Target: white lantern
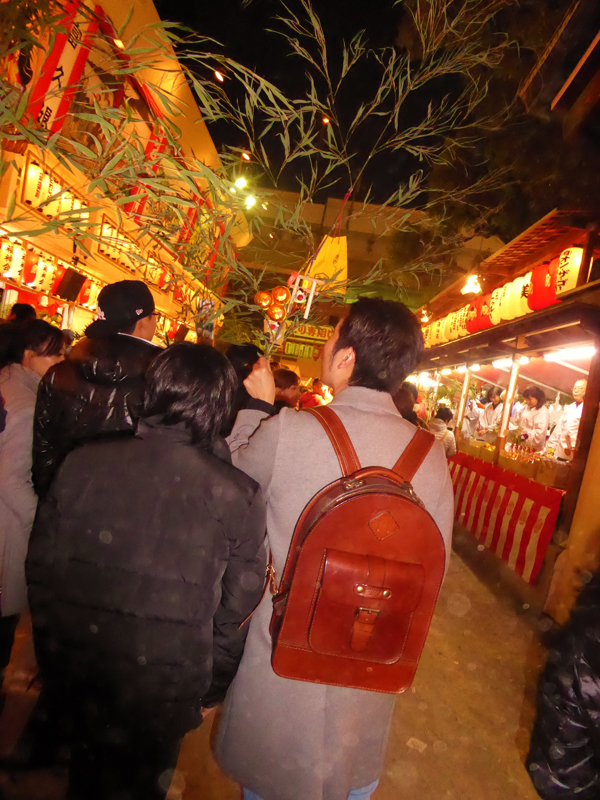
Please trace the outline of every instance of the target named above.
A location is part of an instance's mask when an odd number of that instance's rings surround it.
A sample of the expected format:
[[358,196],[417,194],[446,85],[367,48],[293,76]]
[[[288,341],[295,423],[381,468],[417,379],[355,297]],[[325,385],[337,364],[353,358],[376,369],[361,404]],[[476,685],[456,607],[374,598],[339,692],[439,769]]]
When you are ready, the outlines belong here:
[[513,283],[509,282],[502,286],[500,292],[500,314],[502,321],[509,321],[515,318],[514,309],[511,303],[511,299],[513,290]]
[[460,309],[457,313],[458,336],[463,337],[468,335],[468,331],[466,326],[468,317],[469,305],[467,304]]
[[564,250],[560,255],[556,275],[556,293],[557,297],[575,288],[576,288],[583,257],[583,249],[576,247]]
[[521,290],[519,300],[519,316],[522,316],[532,312],[528,303],[528,299],[532,292],[532,272],[528,272],[522,279]]
[[38,274],[41,272],[41,277],[38,286],[41,291],[51,291],[56,277],[57,269],[54,259],[52,259],[46,256],[42,256],[39,263]]
[[428,325],[422,328],[422,333],[424,338],[425,348],[431,348],[431,325]]
[[522,295],[524,284],[524,277],[522,276],[515,279],[511,284],[510,303],[512,314],[512,319],[517,318],[523,315],[525,311],[522,311]]
[[490,320],[493,326],[500,324],[502,320],[501,313],[501,303],[502,287],[501,287],[494,290],[491,295],[490,304]]

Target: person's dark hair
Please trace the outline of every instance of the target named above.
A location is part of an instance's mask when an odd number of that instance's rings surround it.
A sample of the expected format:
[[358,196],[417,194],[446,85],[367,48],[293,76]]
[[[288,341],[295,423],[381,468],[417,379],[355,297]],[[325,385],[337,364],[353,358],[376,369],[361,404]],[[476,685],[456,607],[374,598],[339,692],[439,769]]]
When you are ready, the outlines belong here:
[[543,390],[536,386],[530,386],[524,390],[523,395],[525,399],[532,397],[536,399],[536,408],[540,408],[545,405],[546,401],[546,396]]
[[9,321],[13,321],[22,322],[37,319],[36,309],[30,304],[17,302],[12,307],[9,314]]
[[227,351],[226,355],[233,367],[241,384],[251,373],[254,365],[263,354],[261,350],[254,344],[246,343],[248,344],[231,344]]
[[487,404],[491,403],[493,398],[497,397],[501,398],[502,392],[503,391],[500,387],[492,386],[487,393],[485,400],[486,405]]
[[276,370],[273,374],[274,381],[277,388],[283,391],[299,384],[299,376],[291,370],[281,368]]
[[26,350],[30,350],[39,356],[53,356],[62,354],[64,343],[62,331],[56,327],[43,320],[37,319],[32,319],[24,322],[10,322],[0,327],[0,369],[11,364],[20,364],[23,360]]
[[418,400],[418,389],[415,384],[405,380],[402,384],[402,388],[410,392],[413,398],[413,406]]
[[439,407],[435,415],[435,418],[440,419],[447,423],[451,422],[453,418],[453,413],[449,408],[443,407]]
[[154,359],[147,373],[146,379],[147,385],[142,417],[160,416],[162,425],[175,425],[183,422],[191,432],[193,443],[207,449],[211,447],[229,416],[237,383],[235,372],[227,358],[210,345],[184,342],[170,347]]
[[424,348],[424,341],[420,325],[413,313],[403,303],[363,297],[351,306],[349,314],[341,324],[335,351],[352,347],[355,353],[355,364],[349,384],[395,394],[405,377],[414,370],[422,355]]
[[403,418],[415,425],[418,425],[418,418],[416,413],[414,410],[414,398],[412,393],[406,386],[402,385],[398,391],[393,396],[393,402]]

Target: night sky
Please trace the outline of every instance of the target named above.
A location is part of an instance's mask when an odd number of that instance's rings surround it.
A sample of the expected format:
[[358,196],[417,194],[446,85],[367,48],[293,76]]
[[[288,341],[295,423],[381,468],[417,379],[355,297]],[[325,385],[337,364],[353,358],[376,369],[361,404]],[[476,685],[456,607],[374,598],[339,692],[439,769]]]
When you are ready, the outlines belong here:
[[[277,14],[285,13],[282,4],[276,0],[255,0],[245,7],[240,0],[221,0],[217,3],[198,2],[192,3],[186,0],[154,0],[163,19],[183,23],[203,35],[211,37],[222,43],[224,53],[270,80],[289,96],[298,97],[306,91],[305,62],[298,57],[289,55],[290,49],[284,38],[266,29],[285,30],[285,26],[276,19]],[[331,55],[330,64],[341,64],[341,42],[348,42],[362,29],[366,29],[369,45],[376,47],[392,46],[396,43],[403,12],[401,5],[394,6],[390,0],[349,0],[343,3],[326,0],[316,0],[312,6],[322,21]],[[399,182],[407,180],[416,167],[411,156],[396,154],[376,162],[364,185],[376,184],[380,200],[385,199],[397,186]],[[341,110],[352,117],[361,101],[371,97],[380,79],[368,62],[356,72],[351,82],[351,96],[341,97]],[[225,145],[241,147],[247,146],[230,124],[210,125],[211,134],[219,150]],[[349,181],[345,179],[326,193],[332,196],[342,196]],[[288,172],[280,188],[295,189],[295,172]],[[364,142],[357,141],[358,151],[368,148],[373,134],[373,130],[366,132]],[[289,6],[297,13],[301,14],[300,4],[292,1]]]

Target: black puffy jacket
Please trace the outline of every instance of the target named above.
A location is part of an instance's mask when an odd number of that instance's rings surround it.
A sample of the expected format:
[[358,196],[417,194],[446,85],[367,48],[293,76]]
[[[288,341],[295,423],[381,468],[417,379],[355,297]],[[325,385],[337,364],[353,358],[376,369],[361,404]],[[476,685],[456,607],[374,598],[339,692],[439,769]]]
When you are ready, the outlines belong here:
[[600,574],[596,574],[582,592],[568,622],[558,634],[551,650],[539,686],[537,719],[534,726],[527,763],[530,776],[539,795],[547,800],[598,800],[600,796]]
[[85,685],[94,698],[100,693],[109,705],[128,709],[156,704],[157,715],[165,704],[180,706],[181,735],[199,723],[200,703],[212,706],[223,699],[242,655],[246,627],[239,627],[260,600],[265,574],[265,510],[259,486],[245,474],[212,453],[192,446],[186,428],[161,426],[151,419],[140,422],[138,436],[99,440],[84,445],[68,455],[40,506],[30,540],[26,568],[35,645],[42,673],[49,686]]
[[141,413],[145,386],[144,377],[149,365],[161,349],[146,341],[132,336],[118,334],[106,338],[82,339],[71,351],[68,358],[48,371],[39,385],[34,424],[32,479],[36,491],[40,496],[47,490],[58,467],[66,456],[77,444],[107,433],[126,432],[133,433]]

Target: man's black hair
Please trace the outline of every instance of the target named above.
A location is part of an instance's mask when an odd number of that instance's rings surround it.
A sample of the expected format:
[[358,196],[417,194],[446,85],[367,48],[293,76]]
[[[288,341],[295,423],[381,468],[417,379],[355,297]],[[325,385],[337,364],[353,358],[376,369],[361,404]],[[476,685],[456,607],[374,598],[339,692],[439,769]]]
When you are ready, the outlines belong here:
[[424,341],[420,325],[413,313],[403,303],[375,298],[361,298],[351,306],[350,312],[341,325],[335,351],[351,347],[355,353],[355,365],[350,380],[350,384],[393,394],[398,390],[404,378],[414,370],[423,353]]
[[30,350],[39,356],[52,356],[59,355],[63,352],[64,342],[62,331],[58,328],[43,320],[37,319],[32,319],[22,322],[12,321],[0,327],[0,369],[11,364],[21,364],[26,350]]
[[435,415],[435,418],[440,419],[447,423],[451,422],[453,418],[453,413],[449,408],[445,407],[439,407]]
[[170,347],[154,359],[148,371],[143,417],[160,416],[163,425],[175,425],[183,422],[191,432],[193,443],[209,450],[229,416],[237,383],[235,372],[227,358],[210,345],[183,342]]
[[17,302],[12,307],[9,314],[9,320],[12,321],[22,322],[37,319],[36,309],[30,304]]
[[523,397],[525,398],[534,397],[536,400],[536,408],[540,408],[544,406],[546,402],[546,396],[544,391],[540,388],[536,386],[530,386],[523,391]]

